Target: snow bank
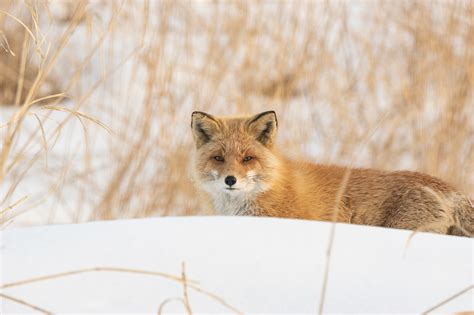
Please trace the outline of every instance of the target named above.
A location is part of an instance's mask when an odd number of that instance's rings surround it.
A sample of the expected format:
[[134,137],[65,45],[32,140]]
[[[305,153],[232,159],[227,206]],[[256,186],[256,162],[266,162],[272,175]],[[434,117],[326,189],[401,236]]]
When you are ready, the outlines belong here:
[[[242,217],[172,217],[162,218],[88,223],[84,224],[13,229],[2,232],[2,285],[34,277],[93,267],[113,267],[162,272],[180,277],[182,261],[186,263],[186,275],[189,281],[197,281],[199,287],[218,296],[243,313],[317,313],[319,305],[324,273],[328,240],[331,224],[326,222]],[[341,224],[337,223],[324,308],[325,313],[421,313],[473,283],[473,239],[422,233],[417,233],[407,245],[411,232],[407,231]],[[183,298],[183,283],[158,276],[118,272],[96,271],[5,288],[0,292],[20,299],[54,313],[78,312],[129,313],[156,313],[160,305],[169,298]],[[193,312],[232,312],[229,308],[209,296],[188,288],[190,305]],[[436,310],[449,313],[474,309],[472,289]],[[31,312],[29,308],[4,299],[1,308],[2,313]],[[186,312],[183,304],[174,300],[163,306],[163,312]]]

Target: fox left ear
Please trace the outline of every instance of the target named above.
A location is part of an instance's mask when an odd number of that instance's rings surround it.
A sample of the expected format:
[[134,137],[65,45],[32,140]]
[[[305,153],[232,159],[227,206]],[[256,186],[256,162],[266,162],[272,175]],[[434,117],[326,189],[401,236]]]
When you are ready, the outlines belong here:
[[196,111],[192,113],[191,127],[196,147],[198,148],[210,141],[214,135],[218,132],[219,128],[219,123],[217,119],[213,116],[209,114],[200,111]]
[[257,140],[266,146],[270,146],[273,144],[275,135],[277,131],[278,123],[275,111],[267,111],[254,116],[249,119],[248,124],[249,132],[254,135]]

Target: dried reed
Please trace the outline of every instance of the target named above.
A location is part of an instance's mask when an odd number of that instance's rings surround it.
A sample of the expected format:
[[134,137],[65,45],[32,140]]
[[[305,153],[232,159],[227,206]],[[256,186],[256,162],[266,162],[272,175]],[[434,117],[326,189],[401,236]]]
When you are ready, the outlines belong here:
[[[17,214],[38,211],[41,216],[31,223],[26,215],[23,224],[80,221],[161,215],[185,215],[205,213],[198,203],[188,169],[192,147],[189,126],[190,112],[200,110],[227,115],[277,109],[280,122],[280,145],[293,156],[318,161],[394,170],[404,168],[422,171],[442,178],[474,196],[474,149],[473,54],[474,36],[472,24],[473,5],[470,1],[432,2],[382,2],[373,8],[364,2],[322,2],[276,3],[231,1],[206,3],[168,2],[80,2],[67,5],[67,13],[58,18],[47,3],[35,6],[13,1],[0,14],[0,25],[21,27],[24,31],[13,34],[3,31],[8,43],[21,42],[1,52],[18,59],[19,70],[13,76],[13,87],[0,86],[4,94],[17,95],[18,110],[11,118],[0,122],[3,139],[0,161],[0,181],[3,186],[0,204],[3,208],[21,198],[30,177],[47,178],[50,183],[18,207]],[[52,152],[75,116],[82,125],[83,145],[74,149],[74,159]],[[52,79],[62,93],[48,99],[39,92]],[[47,25],[62,27],[59,37],[48,36]],[[53,123],[56,110],[67,111],[55,127]],[[25,132],[24,121],[29,125],[36,124],[37,132]],[[97,124],[108,127],[112,133],[106,136]],[[39,108],[33,104],[40,101],[49,103]],[[35,64],[28,62],[33,56],[40,61]],[[368,133],[375,129],[375,133],[366,141]],[[65,77],[57,78],[57,73],[67,73]],[[34,79],[25,73],[35,73]]]

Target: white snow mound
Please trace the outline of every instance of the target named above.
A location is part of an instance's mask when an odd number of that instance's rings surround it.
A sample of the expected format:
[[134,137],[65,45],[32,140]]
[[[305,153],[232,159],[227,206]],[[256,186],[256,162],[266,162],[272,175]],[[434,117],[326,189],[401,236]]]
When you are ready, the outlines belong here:
[[[181,301],[187,300],[193,313],[231,313],[236,310],[246,313],[318,313],[326,263],[327,247],[332,224],[325,222],[243,217],[168,217],[66,225],[11,229],[2,232],[1,239],[2,288],[0,293],[26,302],[47,311],[55,313],[141,313],[156,314],[161,304],[163,313],[187,311]],[[412,232],[408,231],[342,224],[336,226],[323,313],[421,313],[473,284],[473,239],[422,233],[418,233],[407,243]],[[473,310],[473,290],[469,290],[434,311],[448,313]],[[65,272],[97,267],[104,269],[21,284],[5,286],[23,280]],[[34,312],[30,307],[2,298],[1,314]],[[140,273],[144,271],[160,272],[181,277],[183,261],[188,284],[186,300],[182,282],[156,275]],[[220,300],[195,290],[195,286],[218,296]]]

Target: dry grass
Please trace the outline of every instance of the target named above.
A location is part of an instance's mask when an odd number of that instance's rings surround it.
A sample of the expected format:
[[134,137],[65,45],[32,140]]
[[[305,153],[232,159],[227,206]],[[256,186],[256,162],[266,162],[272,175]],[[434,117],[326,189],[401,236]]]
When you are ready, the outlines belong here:
[[[189,128],[190,114],[195,109],[226,115],[263,111],[270,108],[278,111],[280,125],[280,144],[293,156],[318,161],[388,169],[409,168],[441,177],[474,196],[474,103],[473,99],[474,65],[473,3],[469,1],[305,2],[187,2],[175,1],[149,2],[63,2],[59,4],[17,1],[1,3],[0,24],[12,51],[0,51],[0,101],[18,105],[12,117],[2,116],[0,134],[4,138],[0,160],[0,209],[5,209],[27,195],[29,199],[3,214],[3,222],[22,212],[39,213],[34,222],[17,218],[25,224],[80,221],[161,215],[187,215],[201,213],[188,172],[192,146]],[[48,86],[55,88],[46,94],[65,93],[42,101],[49,106],[37,108],[31,104],[44,96]],[[80,138],[81,144],[73,148],[58,144],[70,137]],[[41,189],[28,189],[36,181],[42,181]],[[110,134],[97,127],[99,123],[108,126]],[[7,74],[4,60],[15,68]],[[11,16],[17,17],[29,28],[29,32]],[[78,121],[80,126],[67,132]]]
[[39,87],[34,87],[37,75],[42,63],[46,57],[43,44],[44,38],[38,24],[38,8],[35,8],[34,3],[26,3],[21,9],[18,5],[16,1],[4,0],[0,2],[0,8],[3,12],[0,16],[0,72],[2,75],[0,77],[0,104],[18,106],[25,103],[28,95],[31,90],[36,89],[35,93],[37,97],[58,93],[59,88],[57,78],[52,75],[45,77]]
[[[421,313],[423,315],[429,314],[438,309],[442,306],[453,300],[466,293],[474,289],[474,285],[469,285],[469,286],[457,292],[451,296],[445,299],[434,306],[426,310]],[[461,312],[455,314],[472,314],[472,312],[467,311],[469,312]]]
[[[163,307],[168,303],[172,301],[179,301],[183,303],[186,309],[186,313],[190,315],[192,314],[191,306],[189,300],[188,293],[188,289],[192,289],[194,291],[207,297],[226,308],[228,310],[236,314],[243,314],[241,311],[228,303],[221,297],[200,287],[195,281],[190,281],[186,275],[185,264],[183,261],[182,268],[181,277],[176,276],[165,273],[164,272],[135,269],[111,267],[97,267],[74,270],[53,274],[46,275],[5,284],[0,284],[0,290],[15,287],[22,286],[37,282],[49,281],[56,279],[61,279],[68,276],[94,272],[108,272],[149,276],[157,277],[172,281],[178,282],[183,284],[183,297],[166,299],[159,306],[158,314],[161,314]],[[53,312],[44,309],[21,299],[16,298],[6,294],[0,293],[0,297],[28,307],[44,314],[53,314]]]
[[[185,268],[185,264],[183,261],[182,266],[182,272],[180,277],[157,271],[152,271],[137,269],[132,269],[112,267],[96,267],[69,271],[55,274],[45,275],[11,283],[1,284],[0,289],[4,289],[26,285],[37,282],[48,281],[56,279],[61,279],[73,275],[95,272],[105,272],[124,273],[157,277],[173,281],[179,282],[183,284],[183,297],[168,298],[161,302],[157,313],[162,314],[164,307],[168,303],[176,301],[182,303],[185,307],[187,314],[192,314],[191,306],[188,295],[188,287],[194,291],[210,298],[230,311],[236,314],[243,314],[243,312],[228,303],[221,297],[200,287],[193,281],[187,279]],[[428,314],[434,311],[462,295],[474,289],[474,285],[469,285],[451,296],[441,301],[421,314]],[[25,306],[44,314],[52,314],[52,312],[23,300],[0,292],[0,297]],[[321,304],[319,314],[323,314],[323,304]],[[471,314],[468,312],[460,312],[459,314]]]

